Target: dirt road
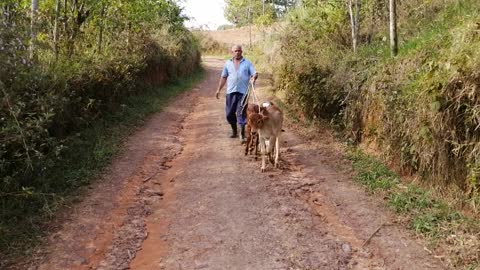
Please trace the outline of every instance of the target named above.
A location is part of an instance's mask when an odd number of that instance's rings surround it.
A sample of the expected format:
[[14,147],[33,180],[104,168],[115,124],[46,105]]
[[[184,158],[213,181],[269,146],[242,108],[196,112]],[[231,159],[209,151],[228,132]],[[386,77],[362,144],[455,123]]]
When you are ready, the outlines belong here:
[[268,167],[265,173],[260,173],[260,162],[243,155],[243,147],[238,140],[228,138],[229,127],[224,119],[224,100],[215,100],[214,93],[223,60],[206,59],[204,63],[208,72],[208,78],[191,91],[180,97],[163,112],[152,117],[143,128],[126,142],[125,151],[91,190],[86,198],[60,218],[63,223],[48,240],[49,245],[32,256],[28,266],[33,269],[335,269],[443,269],[440,262],[427,252],[420,240],[416,239],[394,222],[395,218],[381,203],[367,196],[364,191],[352,182],[348,165],[343,160],[341,149],[329,133],[307,134],[287,120],[282,138],[281,161],[279,170]]

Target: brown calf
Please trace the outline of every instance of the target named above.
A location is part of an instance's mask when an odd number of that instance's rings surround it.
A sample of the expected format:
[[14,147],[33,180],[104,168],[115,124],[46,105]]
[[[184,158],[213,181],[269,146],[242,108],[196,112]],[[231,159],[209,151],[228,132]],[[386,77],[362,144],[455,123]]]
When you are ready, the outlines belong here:
[[[250,126],[252,135],[258,132],[259,138],[259,143],[262,156],[262,165],[261,169],[264,173],[266,165],[266,158],[268,154],[269,162],[273,163],[276,169],[278,166],[280,147],[280,136],[282,131],[283,119],[283,113],[278,107],[271,102],[267,102],[261,105],[260,112],[251,113],[248,119],[248,125]],[[274,150],[275,157],[272,156],[272,151]]]
[[[258,135],[257,133],[252,133],[252,130],[247,120],[246,130],[247,138],[245,149],[245,155],[252,154],[252,150],[255,157],[255,159],[257,159],[258,151],[258,146],[259,142]],[[247,115],[247,119],[254,113],[258,113],[259,111],[259,106],[255,104],[248,104],[246,113]]]

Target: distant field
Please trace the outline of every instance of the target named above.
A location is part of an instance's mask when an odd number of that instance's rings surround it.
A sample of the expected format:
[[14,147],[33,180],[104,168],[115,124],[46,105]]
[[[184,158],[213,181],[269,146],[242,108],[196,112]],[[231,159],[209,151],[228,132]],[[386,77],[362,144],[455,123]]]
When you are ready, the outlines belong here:
[[204,31],[205,34],[211,37],[215,40],[221,43],[227,44],[229,46],[237,44],[243,45],[245,47],[249,47],[251,42],[253,44],[258,41],[264,39],[268,35],[272,28],[261,28],[256,26],[252,26],[251,29],[247,26],[248,27],[243,27],[232,29],[213,31]]

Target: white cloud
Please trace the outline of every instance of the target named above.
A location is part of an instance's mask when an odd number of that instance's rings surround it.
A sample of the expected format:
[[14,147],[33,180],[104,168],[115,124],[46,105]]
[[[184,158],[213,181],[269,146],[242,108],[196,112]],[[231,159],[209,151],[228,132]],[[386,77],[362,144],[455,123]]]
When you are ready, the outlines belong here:
[[184,14],[192,19],[186,22],[186,27],[207,27],[208,29],[215,30],[218,26],[226,24],[231,24],[224,18],[224,14],[225,0],[185,0],[185,3],[181,4],[184,8]]

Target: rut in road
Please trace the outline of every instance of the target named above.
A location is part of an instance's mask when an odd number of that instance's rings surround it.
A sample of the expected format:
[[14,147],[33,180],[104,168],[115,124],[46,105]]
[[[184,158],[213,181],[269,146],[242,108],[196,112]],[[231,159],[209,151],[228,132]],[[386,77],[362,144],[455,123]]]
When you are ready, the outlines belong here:
[[151,118],[142,129],[127,142],[125,153],[116,160],[98,185],[94,186],[85,200],[73,209],[62,227],[49,239],[49,246],[31,265],[32,269],[323,269],[443,269],[441,263],[425,250],[421,241],[414,238],[395,222],[395,217],[376,200],[370,197],[352,182],[348,165],[343,164],[341,150],[327,133],[318,141],[297,134],[298,127],[288,121],[282,136],[281,161],[279,170],[268,166],[265,173],[260,173],[260,163],[251,156],[244,156],[243,148],[238,139],[228,139],[229,128],[224,115],[224,100],[217,101],[214,97],[223,60],[206,59],[204,63],[209,77],[187,94],[180,97],[161,113]]

